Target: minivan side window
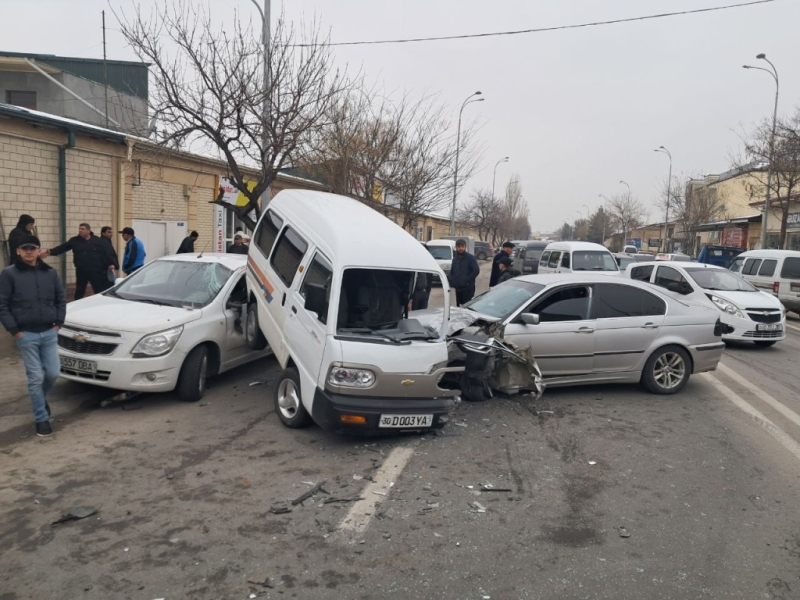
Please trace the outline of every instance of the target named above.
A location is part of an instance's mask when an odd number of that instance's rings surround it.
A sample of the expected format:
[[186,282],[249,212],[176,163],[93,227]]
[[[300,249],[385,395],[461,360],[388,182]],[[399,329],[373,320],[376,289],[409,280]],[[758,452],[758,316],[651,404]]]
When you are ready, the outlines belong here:
[[758,276],[771,276],[774,274],[777,264],[777,260],[764,260],[762,265],[758,272]]
[[796,257],[786,257],[781,272],[781,278],[788,279],[800,279],[800,258]]
[[256,245],[264,255],[265,257],[269,257],[278,234],[283,224],[283,220],[273,212],[268,210],[262,219],[260,224],[254,234],[254,240]]
[[552,268],[556,268],[558,265],[559,260],[561,253],[558,251],[553,251],[550,256],[548,267]]
[[549,265],[548,264],[551,251],[545,251],[540,258],[540,265],[545,266]]
[[564,268],[570,268],[570,253],[568,252],[564,252],[562,257],[561,266]]
[[291,286],[292,282],[305,253],[308,248],[308,243],[293,230],[288,226],[281,235],[275,247],[270,263],[277,274],[286,286]]
[[[302,285],[299,290],[299,294],[305,298],[307,290],[309,284],[316,284],[328,287],[328,295],[330,291],[329,287],[333,272],[329,262],[321,255],[317,253],[306,270]],[[327,311],[323,311],[323,314],[318,314],[317,317],[320,322],[326,323],[327,319]]]
[[649,282],[652,274],[653,269],[653,265],[644,266],[636,267],[631,269],[631,279],[645,282]]
[[751,258],[752,259],[747,259],[742,270],[742,274],[756,275],[761,264],[761,259],[757,259]]
[[743,258],[736,258],[731,264],[729,268],[729,270],[733,271],[734,272],[740,272],[743,263],[745,259]]

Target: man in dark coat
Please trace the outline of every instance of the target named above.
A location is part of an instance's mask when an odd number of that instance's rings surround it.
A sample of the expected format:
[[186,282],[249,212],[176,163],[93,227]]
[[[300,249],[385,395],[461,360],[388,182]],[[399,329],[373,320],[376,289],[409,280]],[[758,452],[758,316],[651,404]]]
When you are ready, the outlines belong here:
[[111,287],[108,276],[108,270],[114,267],[116,260],[111,255],[108,244],[93,234],[91,227],[88,223],[80,223],[78,235],[71,238],[66,242],[41,254],[43,258],[60,255],[68,251],[73,251],[73,261],[76,271],[76,285],[74,299],[78,300],[84,297],[87,283],[91,283],[94,293],[99,293]]
[[510,256],[515,246],[512,242],[507,241],[502,244],[502,250],[493,258],[492,269],[490,277],[489,287],[491,288],[498,284],[501,273],[499,267],[499,261]]
[[188,236],[184,238],[179,247],[176,254],[190,253],[195,253],[194,245],[199,235],[197,231],[192,231]]
[[411,310],[423,310],[428,308],[428,306],[431,290],[432,275],[422,272],[418,272],[414,290],[412,295]]
[[476,279],[480,272],[480,268],[476,258],[471,254],[466,251],[466,242],[462,239],[456,240],[456,253],[452,261],[450,273],[450,280],[451,286],[455,289],[457,306],[460,306],[472,299],[475,294],[475,285]]
[[110,253],[110,256],[113,260],[114,271],[119,271],[119,262],[117,253],[112,241],[114,233],[112,226],[105,226],[101,228],[101,233],[100,240],[106,242]]
[[247,255],[249,250],[249,245],[243,243],[243,236],[237,233],[234,237],[234,243],[228,247],[227,252],[228,253]]
[[13,264],[17,257],[17,249],[21,240],[28,235],[32,234],[35,226],[35,219],[31,216],[27,214],[22,214],[19,218],[18,222],[15,228],[11,230],[8,237],[9,249],[9,264]]
[[56,382],[60,372],[57,332],[64,322],[66,313],[66,300],[64,290],[55,270],[40,259],[40,241],[30,234],[19,240],[16,261],[0,273],[0,322],[13,337],[24,364],[28,382],[28,390],[36,424],[36,433],[40,436],[50,436],[52,431],[49,421],[50,412],[46,397]]
[[510,279],[517,277],[521,275],[521,271],[511,268],[512,260],[507,256],[503,256],[498,262],[498,264],[501,274],[498,280],[498,284],[502,283]]

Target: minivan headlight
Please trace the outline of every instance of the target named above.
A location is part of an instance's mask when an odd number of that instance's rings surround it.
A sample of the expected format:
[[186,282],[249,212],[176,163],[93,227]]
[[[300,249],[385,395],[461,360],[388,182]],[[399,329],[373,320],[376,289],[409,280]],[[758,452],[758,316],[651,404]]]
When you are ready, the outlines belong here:
[[148,335],[142,338],[135,346],[132,351],[133,357],[138,358],[162,356],[170,352],[175,346],[179,338],[183,331],[183,325],[163,331]]
[[720,310],[729,314],[740,318],[744,318],[742,312],[733,304],[726,300],[714,295],[707,295],[711,300]]
[[373,386],[376,380],[376,376],[373,371],[366,369],[342,367],[332,367],[329,372],[328,381],[330,385],[364,389]]

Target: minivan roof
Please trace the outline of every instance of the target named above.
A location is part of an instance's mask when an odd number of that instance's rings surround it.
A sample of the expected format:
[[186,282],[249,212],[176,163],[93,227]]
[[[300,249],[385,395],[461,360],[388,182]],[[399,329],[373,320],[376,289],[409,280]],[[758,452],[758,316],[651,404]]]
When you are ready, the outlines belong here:
[[455,248],[456,241],[448,239],[433,239],[424,243],[426,244],[443,246],[447,246]]
[[773,249],[761,249],[759,250],[749,250],[738,255],[736,258],[745,258],[754,256],[761,257],[779,258],[788,256],[795,257],[800,257],[800,251]]
[[567,249],[571,250],[600,251],[611,252],[606,248],[599,244],[588,242],[572,241],[553,242],[547,245],[546,249],[555,250],[563,250]]
[[307,190],[283,190],[277,194],[267,207],[273,208],[297,227],[299,233],[308,238],[341,267],[356,266],[397,269],[436,271],[440,270],[435,260],[423,245],[403,229],[380,213],[353,199],[333,194]]

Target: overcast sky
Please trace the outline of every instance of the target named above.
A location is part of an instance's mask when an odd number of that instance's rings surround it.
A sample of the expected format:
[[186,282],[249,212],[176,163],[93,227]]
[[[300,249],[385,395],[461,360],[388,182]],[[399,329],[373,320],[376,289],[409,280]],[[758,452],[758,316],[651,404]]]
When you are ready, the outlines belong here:
[[[691,175],[721,172],[729,169],[731,156],[739,147],[739,132],[771,114],[775,85],[767,73],[741,69],[742,64],[764,64],[754,56],[763,51],[775,63],[781,77],[780,113],[788,113],[800,104],[800,44],[798,40],[800,1],[778,0],[772,3],[708,13],[571,30],[476,39],[376,46],[336,47],[336,60],[393,90],[438,94],[453,109],[454,121],[463,99],[480,89],[486,100],[466,107],[465,116],[478,118],[483,125],[479,137],[486,147],[482,169],[459,194],[461,204],[475,188],[491,188],[494,162],[508,154],[510,162],[497,167],[498,191],[515,172],[520,178],[534,230],[549,231],[602,203],[598,196],[623,192],[622,178],[648,207],[667,178],[668,158],[652,151],[662,144],[674,155],[674,174]],[[283,8],[289,21],[317,18],[335,42],[491,32],[584,23],[739,3],[744,0],[406,0],[389,2],[370,0],[273,0],[273,16]],[[131,8],[131,0],[2,0],[1,50],[97,58],[102,56],[100,10],[107,9],[109,59],[135,60],[107,8]],[[213,17],[226,22],[235,6],[257,18],[250,0],[208,0]]]

